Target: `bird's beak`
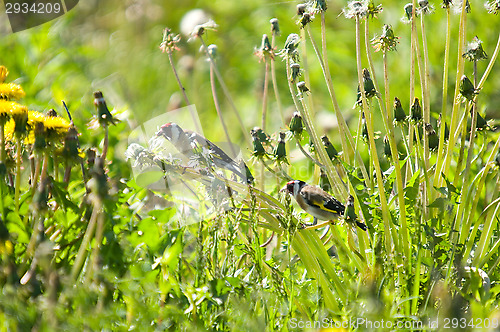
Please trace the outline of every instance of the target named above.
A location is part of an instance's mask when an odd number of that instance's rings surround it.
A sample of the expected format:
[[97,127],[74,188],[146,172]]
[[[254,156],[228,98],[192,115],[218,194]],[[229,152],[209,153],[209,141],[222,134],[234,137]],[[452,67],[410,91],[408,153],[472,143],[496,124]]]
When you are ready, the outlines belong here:
[[287,185],[285,185],[282,189],[281,188],[279,192],[286,192],[287,190]]

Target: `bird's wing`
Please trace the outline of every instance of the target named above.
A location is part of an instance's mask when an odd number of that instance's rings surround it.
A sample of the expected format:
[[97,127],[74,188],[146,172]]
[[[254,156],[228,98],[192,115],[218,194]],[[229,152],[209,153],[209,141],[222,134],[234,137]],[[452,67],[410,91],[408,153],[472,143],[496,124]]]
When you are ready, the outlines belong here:
[[344,214],[344,205],[334,198],[330,196],[331,197],[325,198],[319,191],[318,193],[315,189],[311,190],[306,194],[301,191],[301,195],[304,200],[309,204],[317,207],[323,210],[339,214]]

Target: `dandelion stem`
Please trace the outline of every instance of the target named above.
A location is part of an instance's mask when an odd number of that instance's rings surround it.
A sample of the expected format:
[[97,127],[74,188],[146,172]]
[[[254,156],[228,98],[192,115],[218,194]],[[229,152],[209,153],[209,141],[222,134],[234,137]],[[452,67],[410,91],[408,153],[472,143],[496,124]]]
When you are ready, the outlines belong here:
[[19,212],[19,203],[20,205],[19,199],[20,195],[21,177],[21,164],[22,160],[21,141],[21,137],[17,136],[16,139],[16,169],[15,196],[15,200],[16,212]]
[[103,148],[101,157],[103,160],[103,162],[106,158],[108,150],[109,142],[109,131],[108,126],[107,124],[103,124],[105,135],[103,144]]
[[201,35],[199,39],[205,52],[207,56],[209,61],[213,67],[214,72],[225,95],[228,101],[236,116],[241,129],[247,143],[250,144],[251,138],[247,130],[246,130],[240,115],[236,106],[226,85],[224,80],[217,67],[214,59],[208,51],[206,44]]
[[84,237],[78,251],[72,270],[72,279],[76,281],[79,275],[85,260],[87,252],[87,248],[93,236],[95,230],[98,217],[99,213],[94,206],[89,223],[88,224]]
[[476,87],[477,90],[481,90],[493,67],[500,52],[500,33],[499,35],[496,47],[488,65],[481,79]]
[[91,263],[89,267],[88,282],[92,279],[94,272],[98,270],[99,259],[99,255],[102,244],[103,237],[104,231],[105,216],[103,211],[101,202],[96,202],[93,208],[98,211],[97,214],[97,220],[95,236],[95,246],[93,250]]
[[179,77],[173,60],[172,52],[173,51],[169,50],[166,52],[169,60],[170,65],[174,74],[175,78],[183,96],[185,102],[187,106],[191,105],[191,103],[186,93],[186,90],[183,85]]
[[[277,83],[275,66],[275,62],[274,58],[270,60],[271,74],[271,78],[274,92],[277,106],[280,116],[282,123],[285,127],[286,124],[285,121],[285,117],[283,111],[283,106],[282,108],[281,100]],[[273,32],[272,36],[271,43],[272,48],[274,49],[275,45],[275,35]]]
[[[450,9],[448,6],[446,9],[447,20],[446,37],[444,58],[443,73],[442,103],[441,118],[441,124],[439,138],[440,136],[437,154],[436,169],[437,170],[440,170],[443,162],[443,158],[445,135],[445,130],[447,119],[447,105],[448,75],[449,57],[451,34],[451,16]],[[436,171],[435,174],[433,183],[437,184],[441,175],[439,171]]]
[[[87,181],[83,159],[80,159],[80,166],[82,174],[82,178],[85,183],[87,182]],[[62,101],[63,107],[64,107],[66,111],[71,124],[73,124],[74,125],[72,117],[68,107],[67,106],[65,102],[66,101]],[[77,148],[80,149],[80,143],[78,137],[78,135],[76,135],[76,138]],[[67,184],[69,182],[69,178],[68,180]]]
[[[323,73],[331,99],[332,103],[337,119],[339,125],[342,147],[344,152],[343,156],[346,163],[349,163],[349,153],[355,145],[354,140],[344,119],[337,101],[333,86],[331,75],[330,75],[328,66],[326,66],[308,26],[306,28],[312,45],[322,69]],[[371,179],[368,174],[365,166],[358,150],[358,152],[354,152],[356,161],[358,164],[364,177],[367,181],[368,187],[372,187],[371,183]],[[322,26],[322,36],[326,34],[324,24]],[[347,145],[346,137],[349,142]],[[350,145],[351,149],[348,148]]]
[[214,66],[211,62],[210,67],[210,81],[212,93],[212,96],[214,101],[214,105],[220,122],[223,128],[226,138],[226,139],[230,146],[231,152],[233,156],[237,156],[229,134],[228,131],[227,127],[221,112],[220,105],[216,90],[215,83],[214,70]]
[[404,194],[404,188],[402,175],[399,158],[399,154],[396,143],[394,129],[394,125],[388,111],[390,108],[389,102],[390,98],[389,81],[387,63],[387,55],[385,50],[383,56],[384,79],[386,108],[385,117],[383,113],[382,115],[385,120],[388,133],[389,141],[396,177],[399,212],[399,220],[401,224],[402,239],[405,257],[407,264],[407,268],[410,269],[412,260],[410,248],[411,248],[411,239],[409,236],[406,215],[406,206]]
[[0,161],[4,166],[5,164],[6,159],[5,140],[5,134],[4,125],[5,125],[3,120],[0,120]]
[[[459,87],[461,78],[464,72],[465,60],[462,56],[465,45],[466,23],[467,17],[466,12],[466,8],[467,1],[462,1],[461,16],[460,15],[459,33],[457,53],[457,67],[456,72],[455,87],[451,120],[450,127],[450,136],[448,141],[447,150],[442,168],[436,171],[439,173],[444,172],[444,174],[448,174],[455,144],[457,137],[455,133],[458,123],[459,104],[457,100],[459,96]],[[434,186],[441,187],[444,180],[441,176],[439,182],[434,184]]]
[[[359,90],[361,94],[362,106],[365,114],[369,139],[369,151],[372,162],[376,172],[376,177],[382,209],[384,226],[385,228],[385,246],[388,256],[392,258],[394,249],[398,251],[399,247],[396,241],[397,239],[396,235],[392,234],[395,241],[392,240],[391,235],[393,232],[391,225],[391,221],[386,199],[380,166],[375,143],[372,118],[371,112],[368,106],[364,86],[362,74],[361,55],[361,45],[360,22],[359,16],[356,16],[356,52]],[[392,248],[394,244],[396,248]]]

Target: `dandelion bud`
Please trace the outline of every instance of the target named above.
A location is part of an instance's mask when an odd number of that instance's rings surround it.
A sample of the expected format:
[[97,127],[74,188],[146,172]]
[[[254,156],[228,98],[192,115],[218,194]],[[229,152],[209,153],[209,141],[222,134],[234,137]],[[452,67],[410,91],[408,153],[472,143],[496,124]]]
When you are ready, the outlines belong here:
[[289,128],[291,132],[292,132],[294,136],[300,136],[302,133],[304,129],[303,119],[302,118],[299,112],[294,112],[291,120],[290,121]]
[[218,55],[217,49],[218,51],[217,45],[213,44],[211,44],[207,46],[207,52],[209,56],[213,59],[216,59]]
[[297,63],[293,63],[290,65],[291,71],[291,75],[290,80],[291,82],[295,82],[297,78],[301,75],[300,65]]
[[410,113],[410,119],[415,122],[418,122],[422,120],[422,111],[420,103],[418,98],[415,98],[414,101],[413,105],[411,106]]
[[288,58],[295,62],[298,60],[299,56],[298,50],[298,46],[300,42],[300,36],[297,34],[293,33],[289,35],[288,36],[285,42],[284,49],[280,51],[280,55],[283,57]]
[[327,175],[323,169],[321,167],[320,172],[319,186],[324,190],[324,191],[329,192],[332,190],[331,185],[327,176]]
[[[487,122],[481,115],[479,112],[476,112],[476,129],[479,131],[483,130],[489,126]],[[472,109],[472,106],[470,110],[471,116],[472,116],[473,107]]]
[[393,109],[394,111],[394,121],[399,124],[400,123],[405,121],[406,119],[406,115],[402,107],[401,102],[397,97],[395,97]]
[[251,132],[253,144],[253,150],[252,155],[255,157],[260,158],[266,155],[266,152],[264,148],[257,132],[258,131],[252,130]]
[[3,83],[8,75],[9,73],[9,72],[5,66],[0,66],[0,83]]
[[302,16],[305,13],[306,9],[306,4],[299,4],[296,6],[297,14],[298,16]]
[[308,87],[307,87],[305,82],[303,81],[301,81],[296,84],[297,88],[301,94],[307,92],[309,92],[310,91]]
[[312,22],[312,16],[308,13],[307,12],[303,14],[298,23],[299,23],[300,28],[304,28],[308,23]]
[[464,101],[472,101],[474,97],[477,93],[475,88],[473,84],[467,76],[463,75],[459,86],[459,91],[462,96]]
[[110,123],[114,125],[115,123],[113,117],[109,111],[107,107],[106,102],[101,91],[98,91],[94,92],[94,104],[96,108],[97,113],[99,122],[102,127],[106,126]]
[[251,131],[252,138],[254,136],[256,136],[259,141],[263,144],[265,145],[269,145],[271,141],[269,136],[260,128],[258,127],[254,127]]
[[326,135],[325,135],[321,137],[322,142],[324,146],[329,158],[332,160],[333,160],[338,156],[338,152],[337,151]]
[[404,9],[407,21],[411,21],[412,19],[413,6],[412,3],[409,3],[404,6]]
[[[363,75],[363,82],[365,94],[365,98],[369,99],[375,96],[376,96],[377,92],[374,86],[374,84],[370,76],[368,69],[364,68],[362,73]],[[362,97],[361,95],[359,86],[358,85],[357,101],[357,105],[362,105]]]
[[449,9],[451,4],[452,4],[452,0],[443,0],[442,2],[442,6],[441,4],[442,8],[444,8]]
[[385,135],[383,140],[384,146],[384,155],[388,158],[389,158],[393,155],[392,154],[388,137],[389,136]]
[[280,132],[278,142],[273,152],[273,155],[277,162],[282,162],[289,163],[286,159],[286,151],[285,138],[285,134],[284,132]]
[[428,137],[428,144],[430,151],[436,150],[439,144],[439,138],[435,131],[430,123],[426,123],[425,126],[425,130]]
[[64,145],[62,153],[63,158],[64,158],[69,161],[73,160],[77,160],[81,157],[79,156],[78,141],[78,133],[75,127],[71,126],[68,131],[66,136],[64,140]]
[[273,18],[270,20],[271,28],[272,35],[277,36],[279,36],[281,34],[279,26],[279,22],[277,18]]

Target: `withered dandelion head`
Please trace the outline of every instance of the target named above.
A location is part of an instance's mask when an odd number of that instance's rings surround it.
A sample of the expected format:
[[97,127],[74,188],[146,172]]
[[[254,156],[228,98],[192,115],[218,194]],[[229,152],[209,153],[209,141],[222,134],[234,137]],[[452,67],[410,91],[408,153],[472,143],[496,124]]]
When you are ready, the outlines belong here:
[[482,46],[482,42],[476,35],[471,42],[467,45],[465,53],[461,54],[463,55],[461,56],[469,61],[475,61],[484,60],[488,58],[487,55]]
[[173,51],[180,50],[177,46],[177,43],[179,43],[181,38],[179,34],[176,35],[172,33],[170,28],[165,28],[163,31],[163,38],[161,43],[159,47],[162,52],[165,53],[172,53]]
[[260,48],[256,49],[255,53],[254,54],[258,57],[260,61],[264,60],[264,62],[267,58],[272,59],[274,59],[274,51],[272,47],[268,37],[265,33],[262,38],[262,40]]
[[359,18],[363,18],[367,16],[368,12],[368,5],[366,2],[362,1],[350,1],[347,6],[348,7],[343,9],[343,13],[345,17],[350,19],[358,17]]
[[495,14],[496,16],[496,14],[500,13],[500,0],[490,0],[485,3],[485,8],[487,9],[488,13]]
[[391,26],[389,25],[384,25],[382,29],[382,33],[380,36],[376,36],[372,41],[372,45],[373,44],[376,51],[392,51],[396,50],[396,46],[398,42],[399,37],[395,36]]

